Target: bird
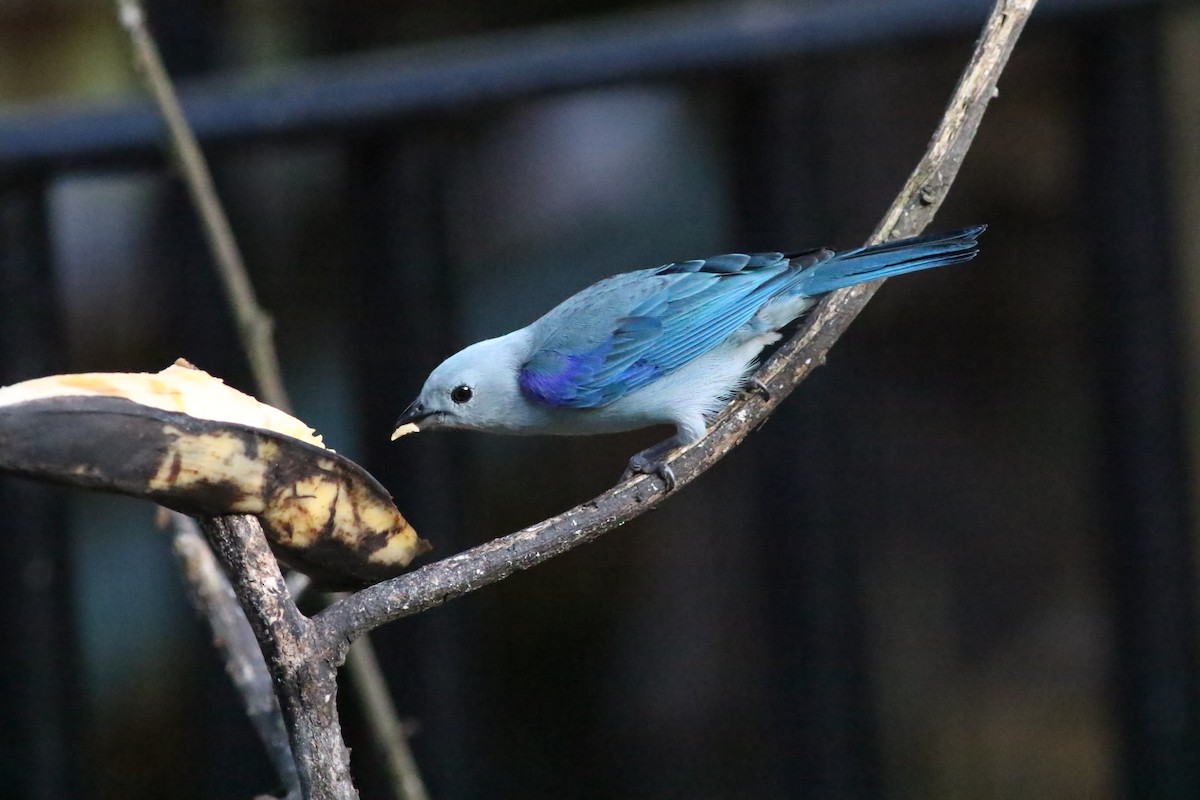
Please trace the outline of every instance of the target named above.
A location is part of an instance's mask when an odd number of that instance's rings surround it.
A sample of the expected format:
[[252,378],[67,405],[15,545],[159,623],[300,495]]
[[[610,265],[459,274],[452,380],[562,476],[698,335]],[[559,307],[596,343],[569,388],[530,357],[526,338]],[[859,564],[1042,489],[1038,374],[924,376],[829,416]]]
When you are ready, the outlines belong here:
[[392,440],[416,431],[458,429],[517,435],[587,435],[620,432],[664,424],[675,426],[674,435],[632,456],[623,477],[655,473],[670,492],[677,482],[666,457],[674,450],[703,438],[710,419],[747,384],[765,392],[765,387],[749,378],[761,351],[781,338],[780,329],[808,313],[827,293],[864,282],[969,261],[979,253],[977,239],[987,226],[977,225],[948,232],[903,239],[836,252],[825,247],[794,253],[733,253],[616,274],[579,291],[530,324],[504,335],[473,344],[446,359],[431,372],[416,398],[397,419]]

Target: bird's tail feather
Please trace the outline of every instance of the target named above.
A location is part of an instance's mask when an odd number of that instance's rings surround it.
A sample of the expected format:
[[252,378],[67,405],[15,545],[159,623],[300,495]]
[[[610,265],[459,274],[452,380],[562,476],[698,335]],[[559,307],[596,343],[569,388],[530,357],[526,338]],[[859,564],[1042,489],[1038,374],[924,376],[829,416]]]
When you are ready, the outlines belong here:
[[875,245],[837,253],[827,260],[805,270],[796,287],[804,296],[815,296],[864,282],[971,260],[978,254],[977,238],[987,228],[984,224],[949,232],[927,235]]

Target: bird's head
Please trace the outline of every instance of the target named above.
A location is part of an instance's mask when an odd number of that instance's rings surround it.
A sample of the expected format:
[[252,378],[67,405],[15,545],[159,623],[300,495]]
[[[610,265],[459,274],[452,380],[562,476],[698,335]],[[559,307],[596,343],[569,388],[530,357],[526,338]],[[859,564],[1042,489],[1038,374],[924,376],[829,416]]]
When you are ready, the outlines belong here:
[[441,429],[463,429],[487,431],[503,431],[519,428],[522,422],[525,401],[516,382],[523,348],[510,335],[474,344],[448,358],[431,373],[417,397],[397,420],[393,440],[411,432]]

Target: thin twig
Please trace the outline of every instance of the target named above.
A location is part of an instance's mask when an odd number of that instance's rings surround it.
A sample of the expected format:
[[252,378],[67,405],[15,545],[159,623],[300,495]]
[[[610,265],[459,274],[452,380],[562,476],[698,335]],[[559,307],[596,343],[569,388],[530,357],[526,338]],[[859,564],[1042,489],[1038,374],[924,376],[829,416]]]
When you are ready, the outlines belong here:
[[157,46],[146,24],[144,11],[139,0],[117,0],[121,24],[127,30],[135,52],[138,67],[164,119],[184,181],[198,212],[230,306],[234,313],[241,340],[263,399],[269,404],[284,410],[290,408],[283,385],[273,339],[273,324],[271,318],[258,304],[228,219],[217,196],[207,162],[183,113],[172,84],[162,63]]
[[172,513],[173,549],[185,577],[192,603],[211,628],[214,645],[222,655],[226,671],[242,698],[246,711],[290,797],[299,797],[300,783],[288,738],[288,733],[258,641],[226,577],[194,520],[182,514]]
[[[656,478],[641,477],[619,485],[592,500],[558,516],[361,591],[328,607],[315,618],[326,641],[343,644],[384,623],[420,612],[500,580],[592,540],[658,505],[665,498]],[[997,0],[943,118],[925,154],[878,227],[872,241],[917,234],[932,219],[957,174],[989,101],[995,96],[998,79],[1037,0]],[[695,479],[761,425],[785,397],[824,360],[829,350],[869,300],[882,281],[834,292],[821,303],[805,325],[754,376],[769,388],[770,398],[747,394],[732,403],[712,425],[708,436],[672,459],[679,488]]]
[[372,744],[382,755],[390,786],[402,800],[429,800],[429,796],[409,744],[409,738],[396,714],[391,712],[395,707],[374,650],[366,638],[357,641],[351,646],[345,664],[350,679],[357,690],[357,697],[372,734]]

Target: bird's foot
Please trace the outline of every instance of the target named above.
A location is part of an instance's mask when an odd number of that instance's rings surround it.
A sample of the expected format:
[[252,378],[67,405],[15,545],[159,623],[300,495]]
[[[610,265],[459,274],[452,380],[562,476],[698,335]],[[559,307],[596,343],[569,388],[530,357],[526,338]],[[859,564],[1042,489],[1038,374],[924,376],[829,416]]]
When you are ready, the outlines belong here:
[[745,381],[744,387],[747,392],[757,394],[764,400],[770,401],[772,396],[769,388],[762,381],[755,377],[751,377]]
[[674,490],[676,486],[676,477],[670,465],[665,462],[661,456],[673,449],[673,445],[665,448],[659,445],[640,452],[631,458],[621,480],[625,481],[638,474],[657,475],[664,484],[666,493]]

